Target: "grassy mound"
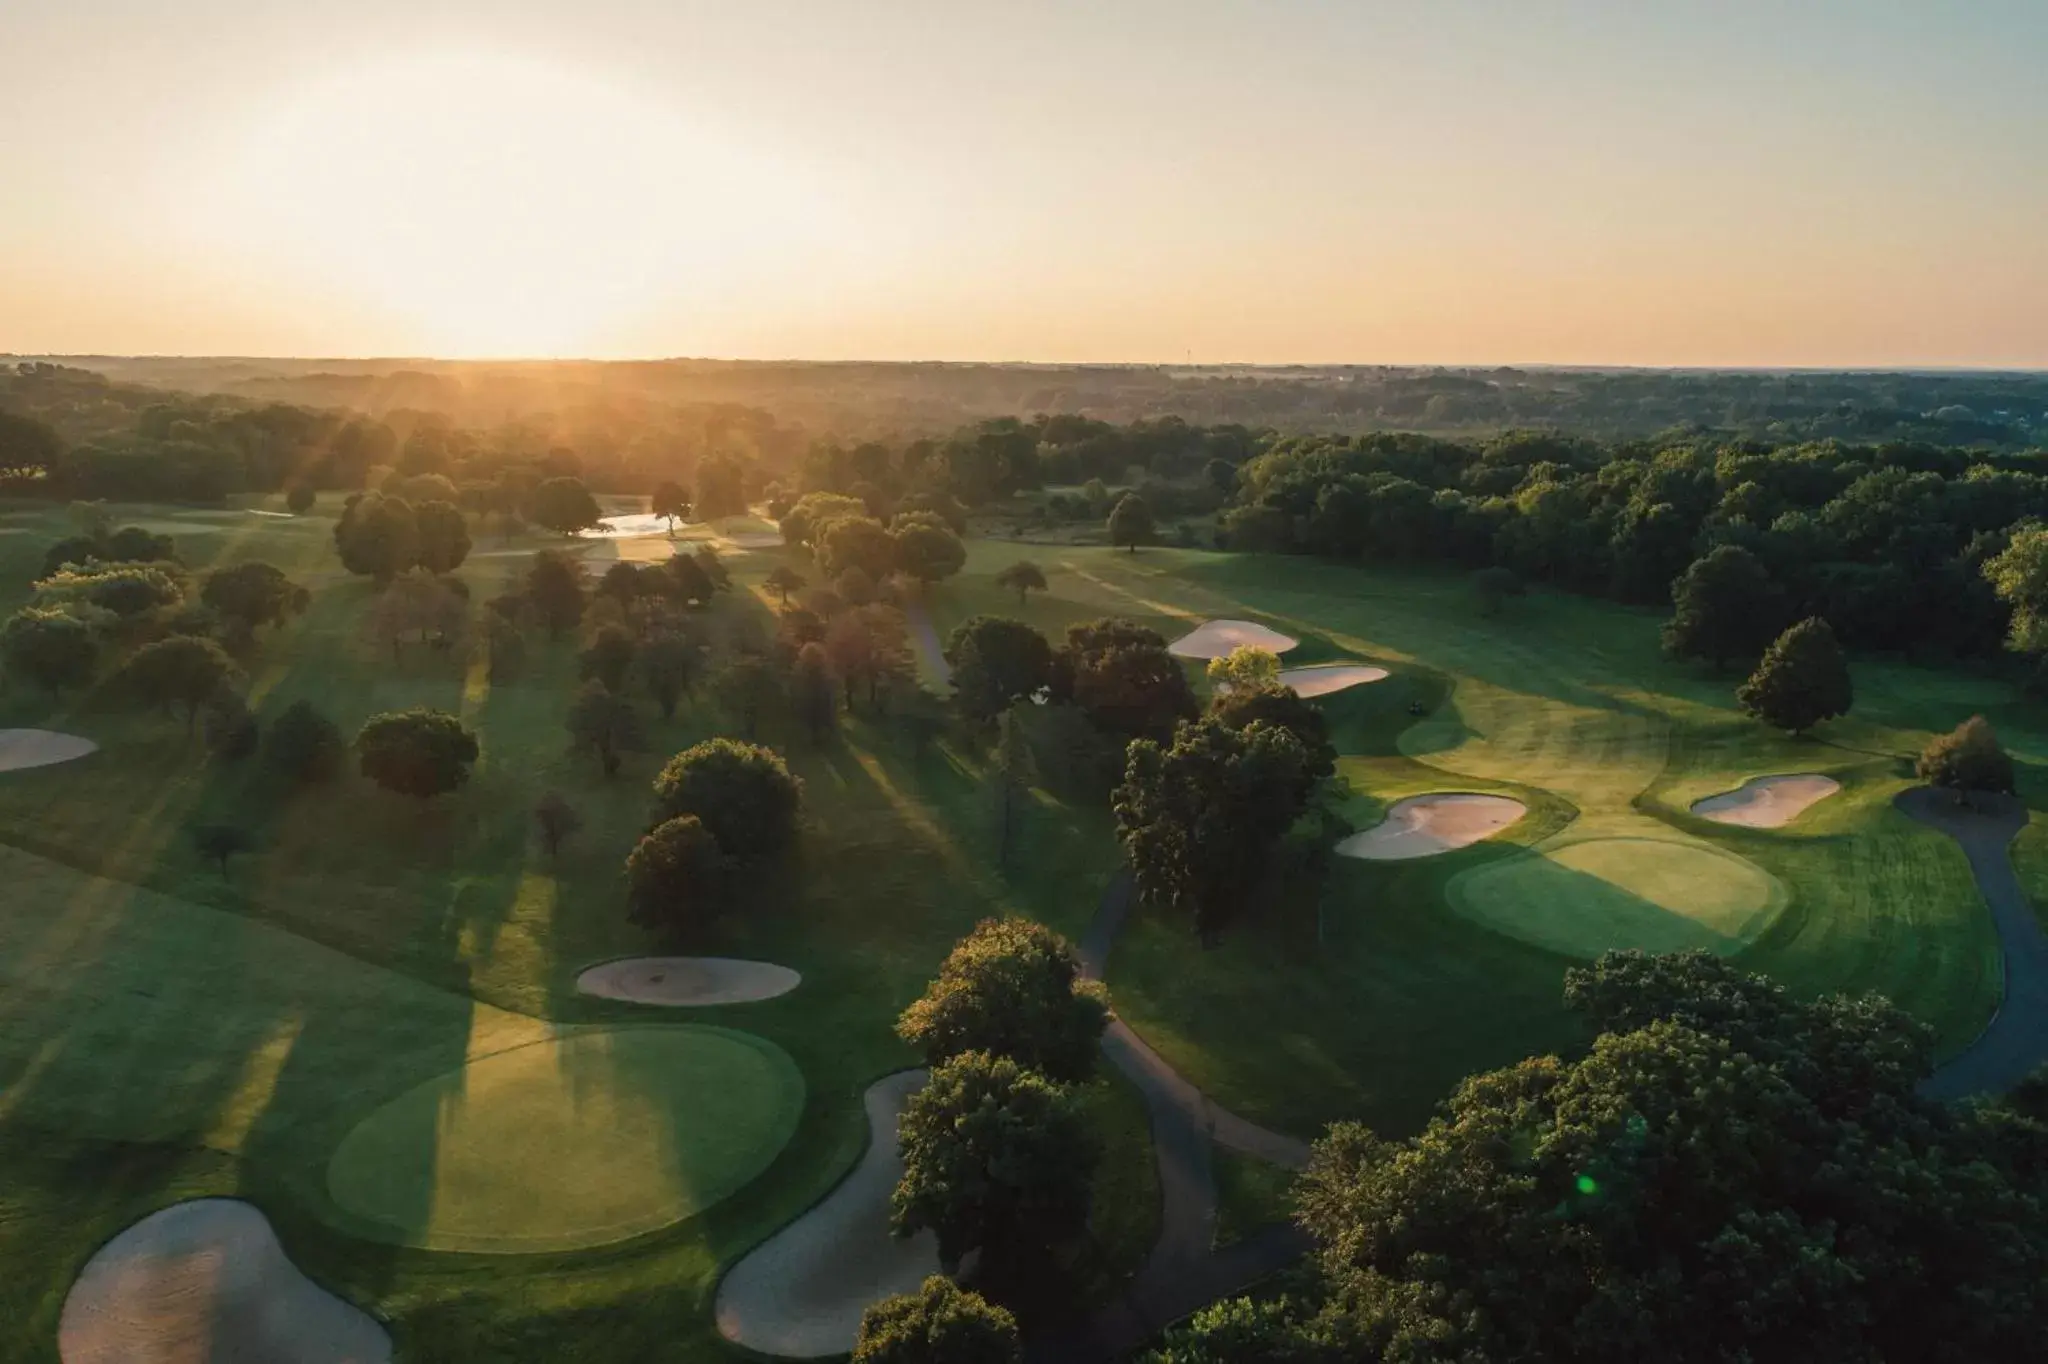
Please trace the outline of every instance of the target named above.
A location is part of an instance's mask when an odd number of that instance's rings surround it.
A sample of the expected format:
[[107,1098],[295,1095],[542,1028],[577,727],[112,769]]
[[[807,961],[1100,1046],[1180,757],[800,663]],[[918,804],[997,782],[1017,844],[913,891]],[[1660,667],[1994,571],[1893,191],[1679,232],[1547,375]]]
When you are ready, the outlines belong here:
[[1655,953],[1700,948],[1725,954],[1738,951],[1756,936],[1787,897],[1777,880],[1747,860],[1705,846],[1669,838],[1621,837],[1583,841],[1490,863],[1459,875],[1446,886],[1451,903],[1462,914],[1493,929],[1555,951],[1589,958],[1612,948],[1638,948]]
[[369,1223],[386,1239],[430,1249],[494,1253],[571,1249],[606,1244],[658,1229],[709,1208],[759,1175],[793,1135],[803,1102],[803,1078],[787,1055],[767,1041],[729,1030],[693,1027],[594,1030],[493,1055],[415,1087],[370,1115],[344,1139],[329,1168],[329,1191],[338,1206]]

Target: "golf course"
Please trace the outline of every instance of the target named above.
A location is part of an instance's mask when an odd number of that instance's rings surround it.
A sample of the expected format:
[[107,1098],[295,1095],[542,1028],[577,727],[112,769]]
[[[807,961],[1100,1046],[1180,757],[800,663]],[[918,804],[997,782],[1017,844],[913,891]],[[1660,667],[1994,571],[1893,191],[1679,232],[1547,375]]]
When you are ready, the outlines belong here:
[[[376,588],[335,562],[336,495],[296,515],[254,495],[215,510],[114,504],[109,519],[171,537],[187,572],[263,561],[306,589],[305,609],[259,632],[246,662],[248,705],[263,728],[303,701],[352,734],[375,714],[426,705],[460,718],[480,750],[462,789],[423,801],[344,776],[293,790],[255,764],[211,762],[186,724],[101,693],[9,687],[0,707],[0,1209],[0,1315],[17,1326],[0,1358],[45,1361],[140,1359],[114,1327],[196,1292],[158,1275],[121,1306],[137,1257],[184,1268],[222,1237],[268,1267],[234,1293],[323,1294],[302,1316],[362,1343],[339,1355],[268,1343],[290,1359],[718,1360],[845,1353],[864,1306],[937,1270],[928,1242],[887,1238],[895,1123],[926,1062],[894,1029],[957,940],[990,916],[1024,916],[1079,943],[1119,892],[1124,860],[1109,811],[1046,780],[998,804],[984,747],[851,704],[827,742],[781,712],[758,722],[802,786],[801,849],[748,872],[743,911],[711,917],[679,939],[627,916],[619,860],[647,830],[648,786],[670,754],[756,726],[708,687],[689,689],[611,775],[564,736],[561,710],[578,683],[576,641],[538,636],[518,677],[492,677],[481,637],[396,649],[367,628]],[[1964,1050],[2001,1005],[2001,939],[1956,839],[1895,809],[1921,747],[1974,713],[1990,716],[2021,766],[2021,798],[2048,799],[2048,740],[2015,690],[1980,675],[1857,658],[1854,714],[1793,739],[1741,714],[1728,676],[1660,654],[1657,613],[1540,590],[1484,615],[1461,576],[1198,550],[1043,544],[968,535],[965,565],[905,606],[918,679],[946,697],[945,639],[975,616],[1011,616],[1057,640],[1070,625],[1116,616],[1159,632],[1206,696],[1205,662],[1247,642],[1280,654],[1280,681],[1320,708],[1336,752],[1337,816],[1314,875],[1289,879],[1211,942],[1142,905],[1118,916],[1088,969],[1106,984],[1125,1056],[1076,1088],[1099,1147],[1085,1229],[1065,1263],[1076,1322],[1117,1309],[1171,1242],[1197,1262],[1286,1218],[1285,1164],[1329,1122],[1356,1119],[1393,1138],[1415,1132],[1466,1075],[1587,1043],[1560,995],[1565,971],[1613,948],[1703,949],[1779,981],[1798,997],[1876,990],[1933,1029],[1944,1056]],[[778,569],[812,570],[759,516],[674,526],[622,497],[611,531],[565,542],[589,576],[710,546],[733,580],[706,613],[720,632],[774,628]],[[61,507],[0,508],[0,580],[22,605],[70,523]],[[482,535],[458,573],[476,603],[512,591],[554,534]],[[1221,1149],[1200,1170],[1207,1202],[1182,1202],[1158,1096],[1198,1107]],[[2036,903],[2048,885],[2048,841],[2023,822],[2013,863]],[[581,826],[552,849],[531,832],[545,793],[574,806]],[[217,859],[195,853],[191,830],[225,825],[249,836]],[[1027,555],[1046,585],[1024,594],[997,578]]]

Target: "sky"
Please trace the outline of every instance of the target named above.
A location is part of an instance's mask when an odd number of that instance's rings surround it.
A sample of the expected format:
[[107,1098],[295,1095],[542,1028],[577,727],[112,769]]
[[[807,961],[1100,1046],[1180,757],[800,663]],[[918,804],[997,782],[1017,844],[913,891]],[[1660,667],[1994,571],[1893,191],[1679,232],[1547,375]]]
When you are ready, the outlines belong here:
[[327,356],[536,356],[1704,366],[2048,366],[2048,7],[2044,1],[1342,0],[862,0],[351,0],[68,0],[0,5],[0,353]]

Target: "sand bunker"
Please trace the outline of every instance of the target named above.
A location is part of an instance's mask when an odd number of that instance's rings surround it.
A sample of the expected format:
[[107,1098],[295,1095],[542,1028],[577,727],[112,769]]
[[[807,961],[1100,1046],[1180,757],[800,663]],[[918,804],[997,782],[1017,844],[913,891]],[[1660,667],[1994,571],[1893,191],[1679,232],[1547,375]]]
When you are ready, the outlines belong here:
[[928,1232],[903,1241],[889,1231],[889,1200],[902,1171],[895,1130],[904,1104],[924,1083],[925,1072],[917,1069],[888,1076],[869,1088],[864,1098],[871,1142],[860,1163],[825,1199],[740,1260],[719,1283],[714,1316],[726,1339],[764,1354],[805,1358],[846,1354],[854,1347],[861,1315],[870,1304],[890,1295],[915,1291],[927,1276],[940,1272],[935,1238]]
[[798,971],[765,962],[712,957],[647,957],[616,960],[588,968],[577,977],[578,993],[614,1000],[669,1007],[733,1004],[770,999],[795,989],[802,979]]
[[1777,828],[1786,825],[1811,806],[1841,790],[1838,781],[1817,773],[1754,777],[1735,790],[1704,798],[1690,806],[1691,813],[1716,822],[1755,828]]
[[89,1260],[64,1302],[57,1344],[63,1364],[225,1364],[229,1361],[262,1361],[266,1364],[379,1364],[392,1358],[391,1341],[375,1319],[311,1282],[287,1259],[265,1216],[249,1203],[207,1197],[179,1204],[150,1215],[113,1238]]
[[97,752],[97,744],[81,737],[37,729],[0,729],[0,772],[34,768],[70,761]]
[[1278,675],[1279,682],[1305,698],[1320,697],[1360,685],[1382,681],[1390,675],[1386,669],[1367,665],[1324,665],[1283,670]]
[[587,527],[576,533],[581,539],[616,539],[669,533],[670,527],[669,518],[649,513],[636,513],[602,517],[596,526]]
[[1436,793],[1403,799],[1391,807],[1382,823],[1343,840],[1335,849],[1340,855],[1380,861],[1405,860],[1436,855],[1477,843],[1514,824],[1526,813],[1526,806],[1516,799],[1472,793]]
[[1211,659],[1225,657],[1237,647],[1250,646],[1281,654],[1296,647],[1300,641],[1253,622],[1226,619],[1208,621],[1170,645],[1169,651],[1180,658]]

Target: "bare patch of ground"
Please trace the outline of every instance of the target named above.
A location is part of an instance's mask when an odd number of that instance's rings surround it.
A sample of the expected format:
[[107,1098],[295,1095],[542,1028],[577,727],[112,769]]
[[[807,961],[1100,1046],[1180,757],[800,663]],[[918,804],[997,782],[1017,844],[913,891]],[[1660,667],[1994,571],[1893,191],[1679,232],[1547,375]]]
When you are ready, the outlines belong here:
[[1434,793],[1403,799],[1391,807],[1381,824],[1342,840],[1335,849],[1340,855],[1382,861],[1405,860],[1436,855],[1477,843],[1514,824],[1527,812],[1523,802],[1505,797],[1472,793]]
[[1776,828],[1784,826],[1813,805],[1839,791],[1839,782],[1820,774],[1791,774],[1752,778],[1737,789],[1702,799],[1690,807],[1692,814],[1720,823],[1756,828]]
[[59,1355],[66,1364],[384,1364],[392,1358],[391,1340],[374,1318],[311,1282],[285,1255],[265,1216],[250,1203],[207,1197],[178,1204],[148,1216],[110,1240],[87,1263],[63,1304],[58,1336]]
[[773,998],[795,989],[802,979],[798,972],[772,963],[713,957],[646,957],[615,960],[590,967],[577,976],[578,993],[615,1000],[667,1007],[702,1006],[751,1002]]
[[927,1232],[904,1241],[890,1234],[889,1201],[903,1170],[895,1134],[905,1101],[925,1083],[926,1071],[914,1070],[890,1075],[869,1088],[864,1098],[871,1144],[856,1168],[821,1202],[741,1259],[726,1275],[717,1289],[715,1315],[722,1336],[748,1349],[782,1357],[809,1358],[846,1354],[854,1347],[862,1312],[879,1299],[916,1290],[926,1277],[940,1271],[935,1238]]

